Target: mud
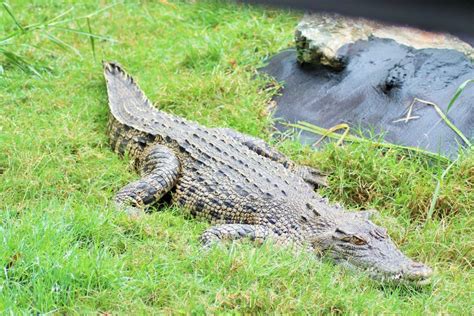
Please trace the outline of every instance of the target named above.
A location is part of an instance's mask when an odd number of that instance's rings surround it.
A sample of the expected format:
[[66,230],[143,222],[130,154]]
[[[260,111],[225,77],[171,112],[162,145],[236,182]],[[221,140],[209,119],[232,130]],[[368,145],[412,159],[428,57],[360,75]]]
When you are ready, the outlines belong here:
[[[322,127],[329,128],[340,123],[348,123],[353,131],[360,128],[366,135],[374,134],[383,134],[386,141],[397,144],[419,147],[434,152],[453,157],[457,155],[460,144],[465,145],[453,130],[442,121],[434,108],[417,102],[411,115],[419,118],[399,121],[406,116],[408,107],[415,97],[435,103],[445,112],[448,104],[459,85],[466,80],[474,78],[474,65],[463,53],[448,49],[417,49],[399,44],[393,40],[372,38],[343,46],[337,53],[346,56],[347,63],[344,69],[336,71],[324,66],[310,66],[297,63],[295,50],[287,50],[273,57],[261,71],[284,83],[283,94],[274,98],[277,104],[274,116],[288,122],[306,121]],[[448,118],[470,139],[474,139],[474,84],[465,89],[448,114]],[[315,141],[319,136],[303,132],[301,140],[306,143]],[[277,128],[284,130],[284,126],[277,123]]]

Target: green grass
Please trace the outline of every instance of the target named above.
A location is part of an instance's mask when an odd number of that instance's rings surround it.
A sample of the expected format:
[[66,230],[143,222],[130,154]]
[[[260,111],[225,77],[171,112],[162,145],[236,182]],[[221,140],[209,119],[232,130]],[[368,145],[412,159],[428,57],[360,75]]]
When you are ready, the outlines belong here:
[[[431,221],[425,220],[438,179],[449,163],[432,161],[393,150],[380,150],[367,144],[332,146],[316,153],[290,140],[276,145],[297,161],[318,166],[331,173],[331,186],[322,193],[350,208],[378,208],[382,215],[376,220],[386,227],[405,253],[432,266],[436,274],[432,285],[423,289],[404,287],[385,287],[361,274],[351,272],[314,260],[307,253],[295,257],[290,251],[266,245],[258,248],[248,244],[202,252],[197,238],[209,224],[186,218],[181,210],[165,207],[136,222],[112,211],[111,199],[115,191],[137,176],[130,171],[129,162],[118,158],[108,147],[106,135],[107,99],[99,60],[118,60],[136,77],[148,95],[160,108],[210,126],[226,126],[268,139],[270,122],[264,109],[275,90],[267,78],[255,77],[255,71],[266,57],[292,45],[293,30],[299,18],[297,14],[243,7],[214,2],[125,2],[105,11],[89,20],[73,20],[66,26],[115,39],[115,43],[94,38],[92,51],[90,37],[68,32],[59,32],[54,35],[81,53],[65,50],[34,33],[27,35],[30,46],[12,43],[12,49],[40,66],[42,78],[24,72],[6,59],[0,59],[4,74],[0,79],[0,313],[78,312],[151,313],[249,312],[360,314],[472,314],[473,293],[474,225],[472,211],[474,200],[474,154],[464,154],[444,178]],[[45,21],[73,7],[71,17],[81,17],[104,7],[99,1],[78,5],[69,1],[10,1],[10,6],[21,26]],[[9,35],[17,27],[6,12],[0,11],[0,33]]]

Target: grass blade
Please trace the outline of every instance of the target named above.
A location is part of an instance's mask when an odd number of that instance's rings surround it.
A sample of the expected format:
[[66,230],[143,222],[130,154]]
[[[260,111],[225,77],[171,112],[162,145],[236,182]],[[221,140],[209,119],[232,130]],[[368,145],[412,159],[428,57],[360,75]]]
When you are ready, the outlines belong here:
[[113,7],[121,3],[119,2],[117,2],[104,7],[100,9],[86,15],[81,17],[77,18],[78,19],[90,18],[103,12],[108,10]]
[[469,148],[473,145],[471,143],[463,133],[448,119],[446,115],[441,109],[438,105],[432,102],[424,100],[418,98],[414,98],[414,102],[419,102],[423,104],[432,106],[444,122],[462,139]]
[[0,45],[5,45],[13,38],[18,35],[17,33],[19,32],[14,32],[5,37],[0,39]]
[[2,53],[9,62],[14,65],[21,69],[23,71],[28,73],[32,73],[38,76],[38,77],[42,77],[38,70],[34,67],[32,63],[29,62],[23,57],[10,51],[4,50],[5,49],[0,49],[0,53]]
[[45,25],[49,25],[55,22],[60,18],[68,14],[75,9],[72,7],[67,10],[63,12],[56,16],[44,23]]
[[45,33],[44,36],[59,47],[65,51],[70,50],[80,57],[83,57],[77,49],[58,38],[49,33]]
[[75,29],[64,27],[56,26],[52,26],[56,29],[59,29],[65,31],[74,33],[95,38],[112,42],[116,42],[117,41],[109,37],[105,36],[98,35],[91,33]]
[[25,31],[25,30],[21,24],[18,21],[14,15],[10,6],[10,5],[5,2],[2,3],[2,4],[4,8],[12,19],[17,26],[23,31]]
[[430,207],[428,211],[425,224],[426,223],[431,220],[433,214],[435,209],[436,204],[439,198],[441,187],[445,177],[451,168],[457,162],[457,158],[445,169],[438,180],[433,196],[431,200]]
[[[94,60],[95,62],[96,60],[95,45],[95,41],[94,37],[89,36],[91,47],[92,52]],[[90,22],[90,18],[87,18],[88,31],[92,34],[92,32]]]
[[348,134],[345,135],[336,133],[329,130],[312,124],[304,121],[300,121],[296,123],[282,123],[283,125],[300,129],[309,132],[323,136],[326,135],[326,137],[338,140],[340,140],[343,136],[345,141],[356,143],[365,143],[373,145],[377,147],[389,149],[393,149],[404,150],[420,154],[442,161],[450,161],[450,159],[439,154],[436,154],[416,147],[412,147],[387,143],[377,142],[367,139]]
[[338,124],[328,129],[328,132],[323,135],[322,136],[318,141],[313,144],[313,146],[315,146],[319,144],[323,139],[327,137],[330,133],[343,129],[344,131],[340,138],[337,142],[336,144],[337,146],[341,145],[343,141],[348,134],[350,129],[349,125],[345,123],[340,123],[342,124]]
[[107,10],[121,3],[114,3],[103,8],[95,11],[89,14],[83,16],[67,19],[59,21],[53,21],[47,25],[50,26],[56,26],[54,25],[69,23],[69,22],[81,20],[85,19],[90,18],[99,14],[102,12]]
[[449,103],[447,108],[446,113],[448,113],[454,103],[466,87],[469,83],[474,83],[474,79],[469,79],[462,83],[457,89],[455,93]]

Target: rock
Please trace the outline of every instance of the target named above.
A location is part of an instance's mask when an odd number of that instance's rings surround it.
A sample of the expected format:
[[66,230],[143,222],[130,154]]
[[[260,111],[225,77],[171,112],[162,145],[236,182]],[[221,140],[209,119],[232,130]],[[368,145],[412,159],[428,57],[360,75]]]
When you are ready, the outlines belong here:
[[342,69],[347,63],[347,57],[341,49],[348,44],[371,38],[379,38],[392,39],[401,44],[418,49],[429,48],[435,48],[442,49],[446,48],[453,49],[463,53],[472,60],[474,57],[474,50],[470,45],[453,36],[446,34],[426,32],[412,28],[386,25],[360,18],[348,18],[333,14],[306,14],[302,20],[298,25],[295,32],[295,37],[298,54],[298,61],[302,63],[307,63],[315,65],[324,65],[336,69]]

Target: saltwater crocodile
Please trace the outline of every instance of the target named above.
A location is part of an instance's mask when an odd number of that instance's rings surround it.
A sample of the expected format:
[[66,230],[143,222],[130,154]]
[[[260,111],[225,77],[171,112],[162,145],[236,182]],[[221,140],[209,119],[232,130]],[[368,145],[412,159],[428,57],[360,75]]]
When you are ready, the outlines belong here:
[[142,178],[127,185],[116,194],[115,201],[119,209],[125,210],[132,216],[140,216],[146,208],[161,199],[164,195],[171,196],[171,201],[189,211],[192,216],[205,219],[214,225],[203,233],[201,239],[205,247],[224,240],[239,240],[245,238],[258,242],[269,239],[273,242],[311,251],[319,257],[324,256],[346,266],[363,269],[376,278],[385,280],[408,281],[420,284],[426,283],[431,274],[431,269],[423,264],[415,262],[401,253],[384,230],[369,220],[369,212],[350,212],[330,204],[314,191],[314,187],[324,183],[324,178],[317,170],[295,164],[262,140],[225,128],[207,128],[186,119],[155,109],[132,78],[116,62],[104,62],[104,68],[110,111],[108,130],[111,147],[120,155],[128,154]]

